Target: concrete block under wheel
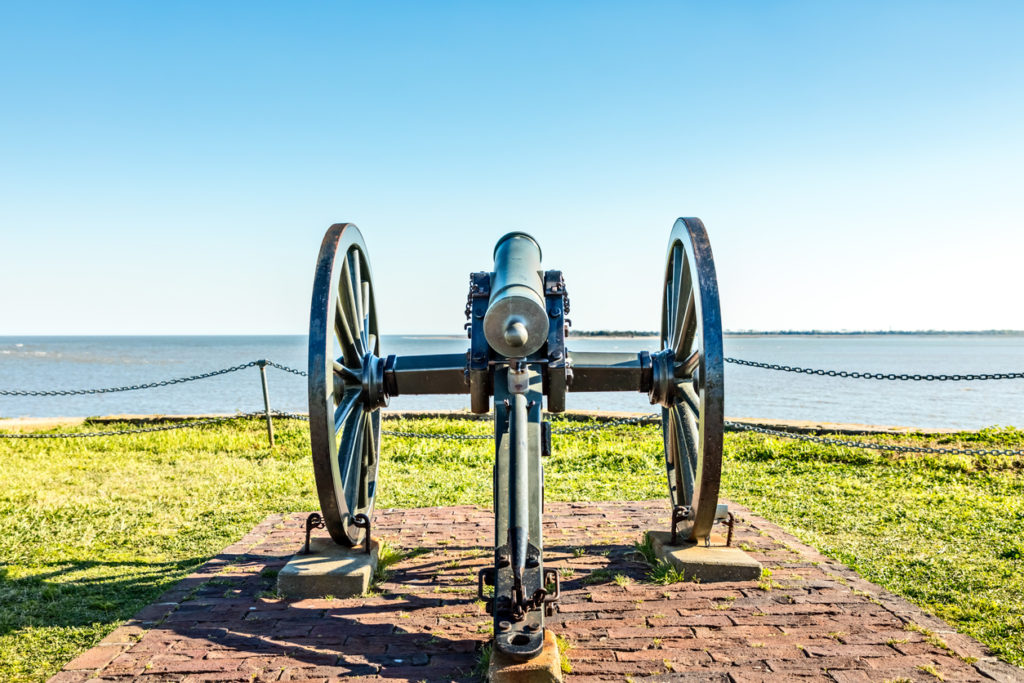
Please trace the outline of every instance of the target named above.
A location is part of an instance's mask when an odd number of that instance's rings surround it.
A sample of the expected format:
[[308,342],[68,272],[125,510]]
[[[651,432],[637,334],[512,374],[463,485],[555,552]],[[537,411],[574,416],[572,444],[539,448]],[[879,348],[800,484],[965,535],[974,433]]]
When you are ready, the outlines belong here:
[[726,546],[723,538],[712,535],[710,547],[706,547],[704,543],[683,542],[679,545],[670,545],[671,533],[666,531],[648,531],[652,547],[657,557],[670,563],[679,571],[684,573],[685,579],[703,582],[756,580],[760,578],[762,568],[760,563],[752,558],[739,548]]
[[352,548],[339,546],[328,538],[313,538],[310,542],[310,554],[296,553],[278,575],[278,591],[286,598],[296,598],[351,597],[365,594],[368,589],[377,565],[379,547],[376,541],[371,542],[371,552],[367,554],[363,546]]
[[493,683],[562,683],[561,659],[555,636],[550,630],[545,629],[544,644],[539,655],[525,662],[516,660],[496,650],[492,650],[488,671],[487,680]]

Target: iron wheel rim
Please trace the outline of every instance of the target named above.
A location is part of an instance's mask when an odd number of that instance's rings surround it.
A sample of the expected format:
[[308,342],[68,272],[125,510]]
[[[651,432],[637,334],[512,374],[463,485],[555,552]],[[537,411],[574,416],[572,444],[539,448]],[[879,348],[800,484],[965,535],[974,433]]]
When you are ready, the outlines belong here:
[[332,539],[341,545],[354,546],[362,541],[365,531],[352,521],[361,513],[372,519],[381,433],[380,410],[366,403],[363,378],[365,367],[379,359],[379,339],[372,277],[365,242],[354,224],[334,224],[327,232],[321,245],[314,282],[310,317],[308,385],[311,448],[316,486],[325,525]]
[[662,407],[662,422],[666,469],[671,505],[691,507],[691,513],[681,534],[693,542],[709,535],[716,516],[721,475],[724,421],[723,351],[719,297],[713,257],[704,224],[698,218],[679,218],[673,227],[667,248],[659,342],[662,351],[672,350],[674,385]]

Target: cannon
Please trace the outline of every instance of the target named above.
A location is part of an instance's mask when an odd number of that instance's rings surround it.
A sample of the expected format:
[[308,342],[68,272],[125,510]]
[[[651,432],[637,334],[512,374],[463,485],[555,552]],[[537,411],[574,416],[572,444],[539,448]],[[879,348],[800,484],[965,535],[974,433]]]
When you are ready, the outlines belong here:
[[[565,411],[567,392],[639,391],[660,407],[673,534],[693,541],[706,540],[721,512],[718,505],[723,435],[723,350],[718,292],[713,258],[705,227],[698,218],[679,218],[671,229],[665,263],[658,349],[636,353],[572,352],[566,345],[569,299],[562,272],[541,269],[541,245],[529,234],[514,231],[501,237],[494,248],[492,270],[471,273],[466,310],[469,347],[465,353],[397,356],[382,350],[372,272],[363,236],[353,223],[331,225],[323,239],[316,267],[310,316],[308,386],[311,447],[316,485],[324,523],[332,540],[346,547],[368,541],[375,500],[381,437],[381,411],[393,396],[419,394],[468,394],[471,411],[480,414],[493,411],[495,454],[493,481],[495,527],[493,564],[479,572],[478,591],[493,616],[496,649],[521,661],[540,654],[544,640],[544,617],[550,616],[560,591],[557,572],[544,566],[542,529],[543,495],[543,454],[550,452],[551,428],[544,414]],[[484,585],[493,586],[493,596],[485,597]]]

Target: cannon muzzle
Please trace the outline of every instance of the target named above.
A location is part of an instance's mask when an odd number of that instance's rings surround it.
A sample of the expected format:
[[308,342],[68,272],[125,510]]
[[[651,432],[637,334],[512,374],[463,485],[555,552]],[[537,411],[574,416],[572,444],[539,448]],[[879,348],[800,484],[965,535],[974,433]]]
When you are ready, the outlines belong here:
[[494,252],[494,272],[488,306],[484,319],[484,334],[489,345],[500,355],[510,358],[525,358],[542,347],[548,337],[549,325],[544,296],[543,273],[541,269],[541,249],[535,239],[526,233],[515,232],[504,235],[497,243]]

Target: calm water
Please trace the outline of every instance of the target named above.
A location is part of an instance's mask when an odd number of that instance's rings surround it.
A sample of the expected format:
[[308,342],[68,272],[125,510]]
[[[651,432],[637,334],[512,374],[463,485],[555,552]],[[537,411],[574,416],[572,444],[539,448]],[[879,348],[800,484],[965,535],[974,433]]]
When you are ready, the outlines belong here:
[[[1024,426],[1024,380],[950,383],[886,382],[806,376],[726,365],[726,412],[728,416],[799,419],[936,427],[977,428],[996,424]],[[306,366],[305,336],[246,336],[232,337],[0,337],[0,389],[41,389],[106,387],[150,382],[213,370],[264,357],[301,370]],[[817,368],[936,374],[1024,371],[1024,336],[951,335],[827,337],[792,336],[726,337],[725,355],[752,360]],[[0,417],[152,413],[171,414],[260,410],[262,406],[258,369],[251,368],[226,376],[186,384],[143,391],[75,397],[0,397]],[[397,354],[465,351],[465,338],[445,337],[384,336],[382,350]],[[305,379],[268,368],[272,408],[283,410],[306,411]],[[568,395],[569,409],[599,409],[647,412],[652,409],[643,395],[628,393]],[[468,396],[412,396],[393,399],[391,409],[468,409]],[[656,347],[653,339],[573,339],[569,347],[578,350],[637,351]]]

